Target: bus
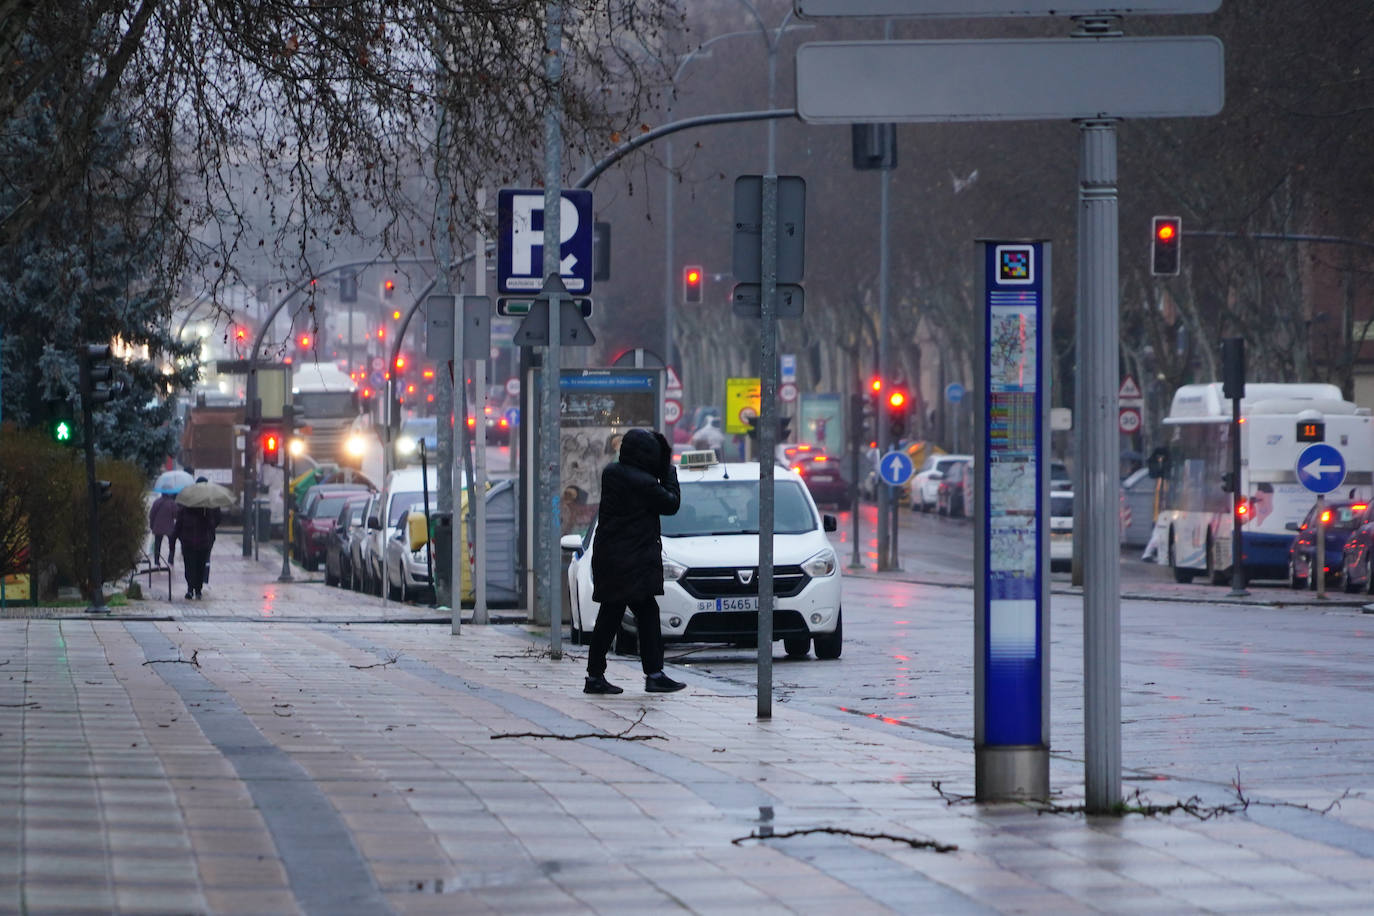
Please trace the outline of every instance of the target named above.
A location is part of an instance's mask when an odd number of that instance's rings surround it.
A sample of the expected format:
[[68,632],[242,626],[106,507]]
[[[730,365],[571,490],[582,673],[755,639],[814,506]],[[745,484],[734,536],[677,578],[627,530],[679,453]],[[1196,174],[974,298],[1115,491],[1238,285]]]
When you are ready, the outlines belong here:
[[[1339,450],[1348,466],[1345,480],[1332,497],[1367,498],[1374,494],[1374,418],[1369,410],[1344,400],[1338,386],[1318,383],[1248,383],[1241,404],[1241,462],[1238,492],[1245,499],[1237,505],[1241,516],[1241,569],[1244,580],[1291,577],[1289,550],[1294,536],[1287,523],[1302,521],[1316,498],[1297,478],[1296,461],[1312,439],[1298,436],[1298,423],[1324,422],[1324,441]],[[1186,583],[1203,574],[1217,585],[1231,582],[1233,522],[1232,494],[1223,488],[1224,474],[1231,472],[1231,401],[1223,397],[1221,382],[1181,386],[1175,394],[1165,423],[1164,482],[1156,531],[1167,530],[1167,561],[1177,582]]]

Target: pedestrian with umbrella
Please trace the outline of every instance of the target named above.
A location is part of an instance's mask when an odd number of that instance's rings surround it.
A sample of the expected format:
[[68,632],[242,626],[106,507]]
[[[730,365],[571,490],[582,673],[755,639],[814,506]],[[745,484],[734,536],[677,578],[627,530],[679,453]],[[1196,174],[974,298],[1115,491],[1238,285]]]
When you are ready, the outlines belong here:
[[211,551],[215,538],[215,530],[222,517],[222,508],[232,505],[234,501],[232,493],[223,487],[202,478],[178,492],[176,499],[179,508],[174,526],[173,540],[181,543],[184,571],[187,586],[186,599],[201,598]]
[[150,529],[154,539],[153,546],[153,558],[155,566],[161,564],[161,546],[164,538],[168,539],[168,565],[174,562],[175,550],[172,538],[178,508],[174,497],[183,489],[194,482],[194,478],[185,471],[173,470],[163,472],[154,484],[153,491],[159,494],[150,510],[149,521]]

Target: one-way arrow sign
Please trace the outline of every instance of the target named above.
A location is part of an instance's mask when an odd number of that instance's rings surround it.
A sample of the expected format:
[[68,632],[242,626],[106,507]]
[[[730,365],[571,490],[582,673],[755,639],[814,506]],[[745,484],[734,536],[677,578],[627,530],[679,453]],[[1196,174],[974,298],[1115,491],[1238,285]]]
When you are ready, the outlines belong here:
[[1325,443],[1316,443],[1305,448],[1298,458],[1296,467],[1298,479],[1308,491],[1319,494],[1330,493],[1339,487],[1344,480],[1346,472],[1346,463],[1340,452],[1334,447]]

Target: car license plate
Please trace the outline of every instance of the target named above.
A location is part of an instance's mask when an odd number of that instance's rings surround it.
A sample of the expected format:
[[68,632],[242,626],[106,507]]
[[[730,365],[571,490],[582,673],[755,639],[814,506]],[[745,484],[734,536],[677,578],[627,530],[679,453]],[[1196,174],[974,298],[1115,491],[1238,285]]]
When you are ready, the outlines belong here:
[[735,597],[699,600],[696,609],[700,611],[758,611],[758,598],[754,596]]

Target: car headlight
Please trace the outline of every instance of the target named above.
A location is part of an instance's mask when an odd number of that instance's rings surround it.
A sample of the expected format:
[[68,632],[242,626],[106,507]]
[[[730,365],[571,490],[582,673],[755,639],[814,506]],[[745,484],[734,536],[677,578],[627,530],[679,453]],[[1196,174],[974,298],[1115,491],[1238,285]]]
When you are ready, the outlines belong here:
[[358,434],[352,434],[347,439],[345,445],[345,450],[348,455],[352,457],[360,457],[364,454],[365,448],[365,443],[363,437]]
[[687,571],[687,567],[672,560],[666,556],[662,556],[663,570],[663,575],[664,581],[675,581],[680,579]]
[[836,557],[833,551],[827,549],[813,556],[801,564],[801,569],[813,578],[833,575],[836,569]]
[[426,550],[422,548],[411,552],[411,560],[418,564],[426,564]]
[[405,455],[410,455],[415,453],[417,449],[417,441],[413,438],[409,436],[403,436],[397,439],[396,448],[399,453]]

